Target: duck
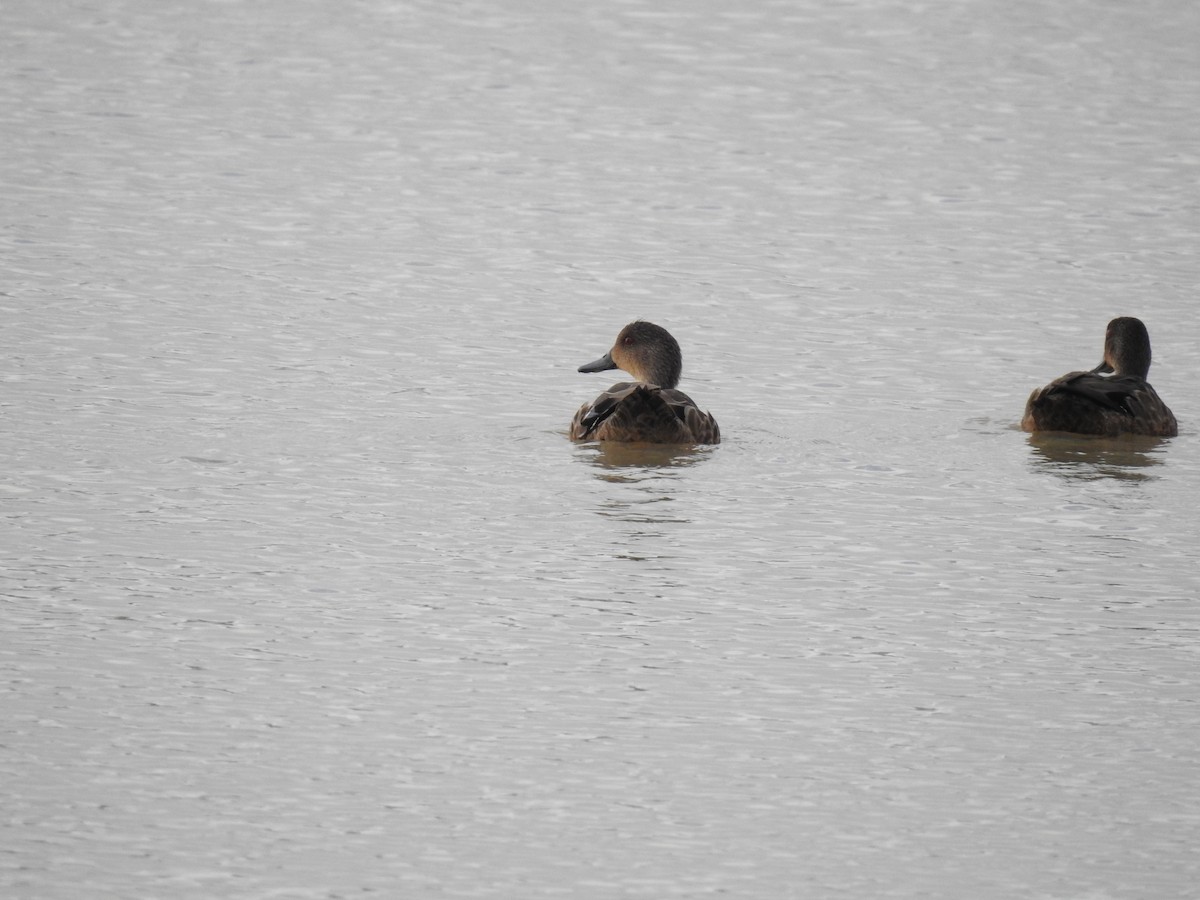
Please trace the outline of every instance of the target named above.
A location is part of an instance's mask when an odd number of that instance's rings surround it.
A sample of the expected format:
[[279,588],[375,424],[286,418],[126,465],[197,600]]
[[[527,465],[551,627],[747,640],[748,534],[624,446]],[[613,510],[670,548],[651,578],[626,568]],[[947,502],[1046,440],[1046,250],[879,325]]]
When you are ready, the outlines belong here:
[[1144,323],[1139,318],[1124,316],[1112,319],[1107,325],[1102,362],[1092,370],[1071,372],[1036,390],[1029,397],[1021,423],[1022,430],[1029,432],[1052,431],[1111,436],[1126,434],[1173,437],[1178,434],[1177,419],[1146,379],[1151,363],[1150,339]]
[[581,406],[573,418],[569,434],[572,441],[611,441],[668,444],[720,444],[720,429],[712,415],[701,410],[688,395],[677,389],[682,370],[682,354],[677,341],[666,329],[639,319],[621,329],[610,351],[598,359],[579,367],[581,374],[620,369],[632,375],[635,381],[616,383],[592,401]]

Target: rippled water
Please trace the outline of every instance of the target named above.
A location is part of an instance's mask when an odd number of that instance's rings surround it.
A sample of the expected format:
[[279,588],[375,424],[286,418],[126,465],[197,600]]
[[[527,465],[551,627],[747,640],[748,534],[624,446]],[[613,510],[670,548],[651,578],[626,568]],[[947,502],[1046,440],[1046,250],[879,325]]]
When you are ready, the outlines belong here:
[[[611,2],[554,6],[521,2],[102,3],[9,3],[0,15],[2,391],[0,725],[0,891],[7,897],[792,897],[1161,898],[1194,896],[1197,882],[1200,603],[1197,278],[1200,7],[1192,3]],[[614,379],[576,374],[635,316],[670,327],[685,350],[684,388],[720,420],[725,444],[696,450],[574,446],[564,436],[572,412]],[[1031,388],[1099,360],[1105,322],[1117,313],[1142,316],[1155,343],[1154,383],[1182,423],[1176,440],[1087,440],[1023,435],[1015,426]]]

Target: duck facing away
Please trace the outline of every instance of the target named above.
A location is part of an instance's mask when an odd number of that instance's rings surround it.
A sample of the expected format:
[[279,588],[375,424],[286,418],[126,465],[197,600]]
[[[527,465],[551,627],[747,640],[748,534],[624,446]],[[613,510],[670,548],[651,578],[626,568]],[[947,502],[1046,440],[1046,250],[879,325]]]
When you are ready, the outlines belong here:
[[1032,393],[1027,403],[1021,426],[1026,432],[1057,431],[1096,435],[1136,434],[1169,437],[1177,436],[1178,428],[1175,417],[1146,379],[1151,361],[1151,349],[1147,329],[1138,318],[1118,317],[1109,322],[1106,333],[1103,361],[1094,370],[1069,373]]
[[619,369],[631,374],[636,381],[617,383],[578,410],[570,426],[570,438],[575,441],[591,440],[682,444],[686,443],[719,444],[720,429],[711,415],[701,411],[690,397],[676,389],[682,371],[682,356],[678,343],[664,328],[648,322],[635,321],[622,329],[610,351],[599,359],[580,367],[577,371],[587,373]]

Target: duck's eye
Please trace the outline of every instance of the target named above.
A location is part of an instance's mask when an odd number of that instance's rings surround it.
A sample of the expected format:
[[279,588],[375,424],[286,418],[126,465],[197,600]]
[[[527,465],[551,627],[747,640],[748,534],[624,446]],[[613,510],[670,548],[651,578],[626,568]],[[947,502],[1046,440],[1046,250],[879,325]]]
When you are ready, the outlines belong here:
[[634,339],[631,335],[626,335],[622,340],[622,344],[625,346],[630,346],[634,343]]

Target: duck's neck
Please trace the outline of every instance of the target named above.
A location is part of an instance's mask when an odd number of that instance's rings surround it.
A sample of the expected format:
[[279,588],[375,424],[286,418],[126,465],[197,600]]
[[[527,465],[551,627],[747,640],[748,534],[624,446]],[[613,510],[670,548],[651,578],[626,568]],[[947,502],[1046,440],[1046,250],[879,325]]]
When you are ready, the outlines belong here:
[[1113,368],[1115,375],[1132,376],[1146,380],[1151,362],[1151,350],[1149,338],[1146,328],[1140,320],[1130,317],[1118,317],[1110,322],[1106,334],[1104,359],[1107,364]]
[[1114,352],[1109,360],[1110,365],[1112,365],[1116,376],[1134,376],[1144,380],[1147,378],[1151,360],[1150,348],[1146,346],[1126,346],[1118,348],[1119,352]]
[[655,346],[651,352],[645,354],[638,360],[641,364],[638,372],[631,372],[638,380],[656,385],[663,388],[672,389],[676,387],[680,379],[682,368],[681,356],[675,347],[665,346]]
[[636,372],[631,373],[637,380],[655,385],[663,388],[672,389],[677,386],[680,378],[681,368],[678,364],[672,365],[669,360],[659,360]]

